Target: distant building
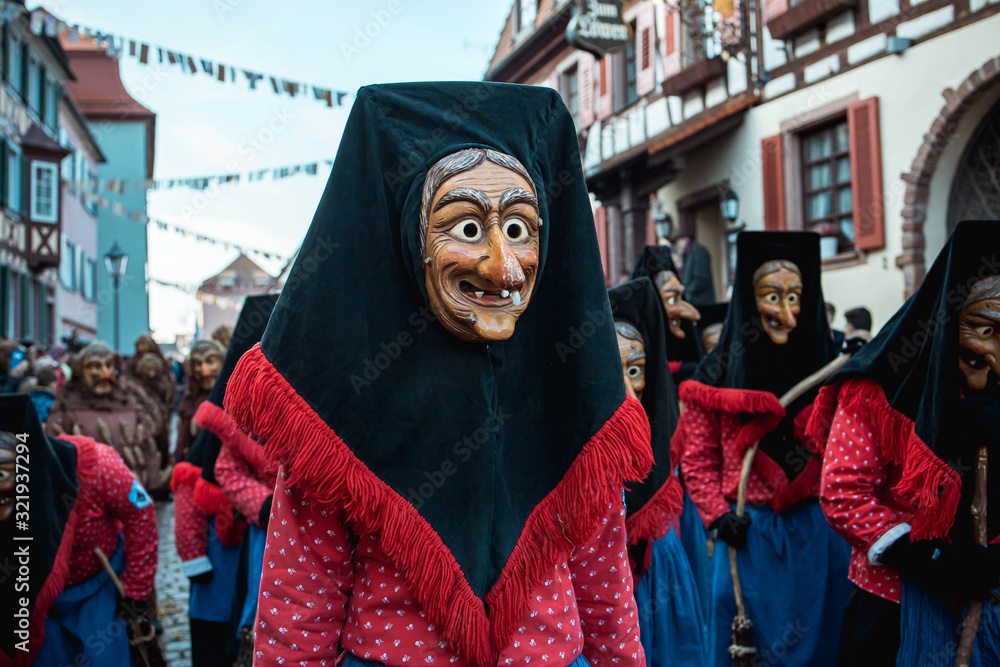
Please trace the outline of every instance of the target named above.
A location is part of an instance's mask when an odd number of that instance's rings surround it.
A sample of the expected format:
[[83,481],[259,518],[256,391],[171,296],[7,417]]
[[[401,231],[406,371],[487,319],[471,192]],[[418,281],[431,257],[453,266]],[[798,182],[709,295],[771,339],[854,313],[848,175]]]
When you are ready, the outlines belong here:
[[[693,231],[712,256],[718,296],[723,296],[732,274],[733,242],[739,230],[813,230],[822,235],[824,293],[842,311],[861,304],[872,310],[877,329],[916,288],[956,222],[964,218],[1000,219],[1000,52],[1000,2],[996,0],[837,0],[627,0],[622,13],[633,35],[626,48],[599,60],[567,43],[566,28],[576,3],[570,0],[514,0],[485,79],[550,86],[558,90],[577,121],[585,179],[596,202],[595,218],[608,284],[617,284],[628,274],[644,244],[654,241],[653,218],[672,220],[674,230]],[[739,199],[739,218],[723,220],[719,197],[731,192]],[[611,0],[591,0],[587,5],[611,5]]]
[[220,272],[204,281],[199,288],[197,295],[202,304],[202,313],[200,318],[198,338],[208,338],[215,328],[221,325],[235,326],[241,307],[246,296],[266,294],[276,287],[276,278],[258,265],[245,255],[241,253],[233,262]]
[[7,2],[0,13],[0,79],[0,243],[0,335],[46,345],[54,341],[56,328],[56,284],[62,244],[62,215],[60,201],[59,166],[67,152],[58,142],[60,102],[64,87],[73,77],[65,54],[56,40],[31,32],[29,16],[21,3]]
[[[119,63],[91,38],[71,41],[69,33],[60,33],[59,40],[68,54],[76,80],[68,88],[89,123],[89,127],[107,161],[97,166],[97,178],[102,182],[112,179],[123,179],[134,183],[152,179],[155,149],[155,114],[136,101],[125,89],[119,74]],[[104,190],[98,194],[107,200],[107,207],[98,207],[97,271],[98,337],[109,342],[114,341],[113,282],[103,265],[103,258],[116,240],[128,256],[126,272],[121,281],[120,296],[120,342],[125,348],[140,335],[149,331],[149,305],[147,282],[147,226],[113,211],[116,202],[128,212],[146,213],[146,191],[132,186],[120,193]]]

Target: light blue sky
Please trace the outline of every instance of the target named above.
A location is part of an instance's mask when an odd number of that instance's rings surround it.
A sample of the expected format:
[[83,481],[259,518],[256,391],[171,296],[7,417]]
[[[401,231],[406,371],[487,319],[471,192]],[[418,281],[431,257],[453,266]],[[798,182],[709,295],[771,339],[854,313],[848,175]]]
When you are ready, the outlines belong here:
[[[369,83],[424,80],[481,80],[512,0],[378,0],[271,2],[248,0],[47,0],[38,3],[64,20],[237,67],[351,92]],[[126,55],[121,58],[121,74],[130,93],[157,114],[155,178],[207,175],[223,172],[235,161],[240,172],[334,157],[349,107],[330,109],[317,100],[274,95],[269,88],[251,92],[244,78],[234,84],[216,82],[204,74],[184,75],[177,66],[153,64],[145,67]],[[198,232],[286,255],[293,252],[305,233],[325,185],[328,168],[321,166],[319,175],[223,187],[209,197],[184,188],[151,192],[148,198],[148,215]],[[149,276],[167,281],[196,285],[231,262],[237,254],[151,228],[149,232]],[[172,341],[177,333],[192,333],[198,304],[194,297],[169,288],[150,285],[151,325],[158,340]],[[383,21],[367,44],[356,35],[378,17]],[[261,261],[263,267],[277,274],[281,264]],[[282,127],[266,145],[269,127]],[[259,150],[250,145],[256,137]]]

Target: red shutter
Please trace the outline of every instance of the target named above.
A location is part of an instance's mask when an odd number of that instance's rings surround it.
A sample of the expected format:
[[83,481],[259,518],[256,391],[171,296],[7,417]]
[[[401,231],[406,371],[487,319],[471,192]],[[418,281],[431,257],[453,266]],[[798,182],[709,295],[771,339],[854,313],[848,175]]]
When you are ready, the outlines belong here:
[[770,231],[780,231],[786,229],[784,172],[783,165],[783,147],[782,134],[762,139],[762,160],[764,224],[764,229]]
[[681,51],[680,47],[681,29],[680,12],[668,8],[665,19],[663,56],[664,70],[664,78],[668,78],[681,71]]
[[599,64],[599,79],[597,117],[598,120],[602,120],[608,117],[612,114],[613,106],[613,88],[611,79],[612,61],[612,57],[609,53],[602,58]]
[[602,262],[606,284],[609,284],[609,263],[607,243],[607,210],[603,207],[597,207],[594,212],[594,216],[600,254]]
[[763,20],[766,26],[768,21],[777,16],[786,12],[789,7],[789,0],[763,0]]
[[882,248],[885,244],[885,232],[884,197],[881,162],[878,97],[874,97],[852,104],[847,111],[850,144],[850,157],[852,180],[853,217],[855,234],[855,245],[861,249]]
[[594,87],[595,59],[593,55],[582,51],[578,61],[578,78],[579,110],[578,114],[580,129],[585,129],[592,125],[595,119],[594,106]]
[[653,1],[649,0],[639,5],[636,21],[635,45],[637,57],[637,92],[640,97],[653,91],[655,87],[655,10]]

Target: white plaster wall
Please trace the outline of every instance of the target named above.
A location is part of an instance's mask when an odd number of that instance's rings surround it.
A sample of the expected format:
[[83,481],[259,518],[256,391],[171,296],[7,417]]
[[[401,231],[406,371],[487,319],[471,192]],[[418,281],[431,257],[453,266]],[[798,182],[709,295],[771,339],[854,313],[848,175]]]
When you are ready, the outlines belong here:
[[[876,328],[884,323],[903,302],[904,279],[894,260],[902,251],[901,213],[905,186],[899,175],[907,171],[944,102],[941,92],[948,87],[957,88],[970,74],[996,55],[995,36],[1000,33],[1000,15],[995,15],[906,50],[901,56],[887,56],[749,110],[738,130],[687,156],[687,167],[676,180],[657,193],[675,220],[679,219],[675,201],[682,197],[727,178],[740,199],[740,218],[751,230],[763,229],[763,218],[760,139],[780,133],[784,121],[856,93],[861,99],[879,95],[884,192],[886,196],[886,247],[869,253],[863,265],[824,271],[824,295],[841,311],[863,304],[872,310]],[[941,247],[941,238],[931,252]]]

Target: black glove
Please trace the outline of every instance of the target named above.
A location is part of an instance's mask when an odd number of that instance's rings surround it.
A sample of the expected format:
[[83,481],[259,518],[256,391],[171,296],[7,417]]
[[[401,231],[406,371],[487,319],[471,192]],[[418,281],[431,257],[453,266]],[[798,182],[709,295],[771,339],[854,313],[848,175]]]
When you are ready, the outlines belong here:
[[960,400],[958,414],[956,420],[959,425],[961,435],[969,442],[965,443],[974,451],[980,447],[996,443],[1000,437],[1000,401],[983,396],[968,397]]
[[745,545],[747,530],[751,523],[751,517],[748,515],[739,516],[734,512],[728,512],[717,519],[711,526],[718,530],[717,538],[736,548],[740,548]]
[[864,338],[859,337],[845,338],[841,353],[844,353],[852,355],[860,351],[861,349],[867,342]]
[[196,575],[190,577],[190,582],[204,585],[210,582],[213,578],[214,574],[214,570],[209,570]]
[[273,498],[273,494],[267,497],[263,502],[259,511],[258,518],[258,525],[261,527],[266,528],[268,524],[270,516]]
[[147,603],[145,599],[141,600],[137,600],[127,597],[119,598],[116,614],[126,619],[143,620],[147,619]]
[[880,562],[898,571],[902,577],[909,579],[942,596],[956,598],[963,601],[976,599],[983,600],[991,598],[993,589],[1000,585],[1000,555],[988,548],[974,544],[947,544],[937,541],[923,541],[911,542],[907,534],[888,547],[881,556]]

